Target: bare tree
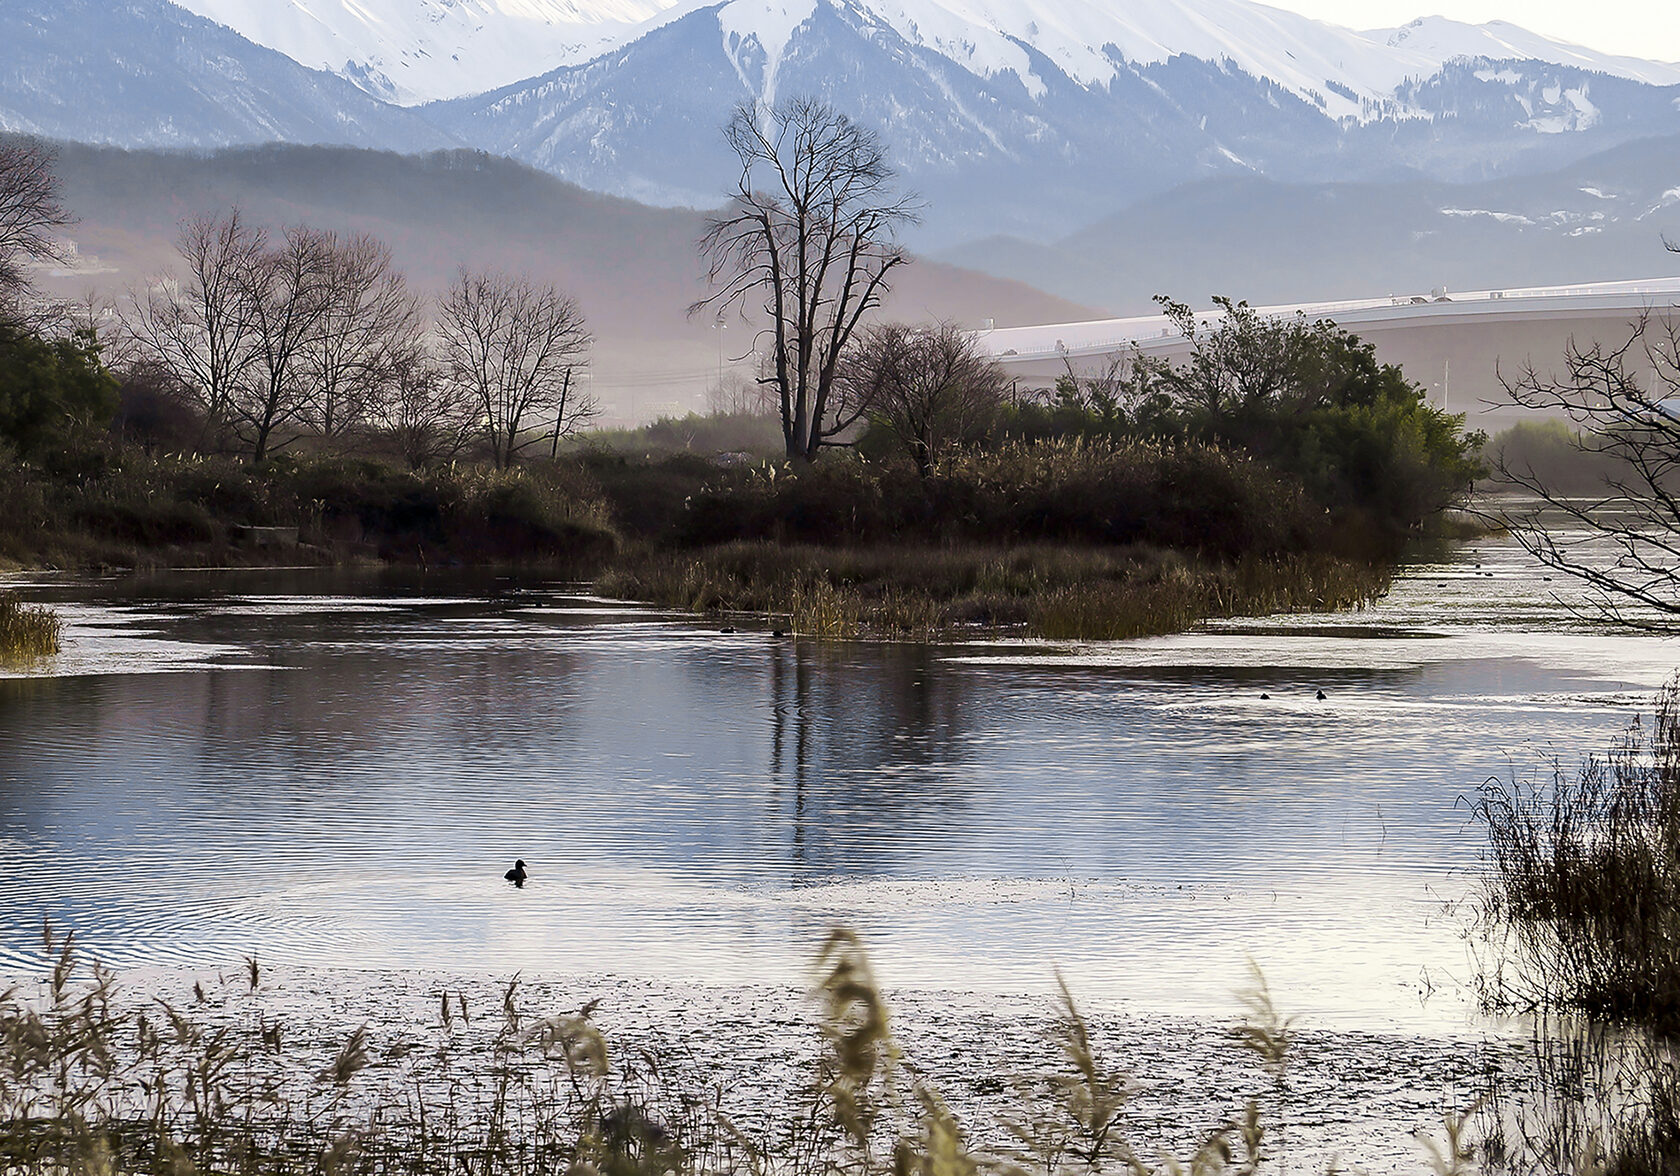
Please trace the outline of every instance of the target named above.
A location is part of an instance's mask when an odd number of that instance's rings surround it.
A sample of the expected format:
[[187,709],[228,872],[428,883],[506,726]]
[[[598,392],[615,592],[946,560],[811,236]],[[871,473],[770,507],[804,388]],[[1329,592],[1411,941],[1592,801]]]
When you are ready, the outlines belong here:
[[326,234],[303,225],[286,229],[279,244],[257,255],[253,263],[238,274],[239,295],[248,316],[253,358],[243,378],[235,383],[232,405],[236,431],[258,463],[291,440],[308,409],[310,392],[307,354],[326,315],[329,302],[328,276],[331,265],[331,240]]
[[787,455],[798,461],[812,461],[824,446],[843,443],[840,437],[863,416],[864,407],[848,401],[836,379],[840,360],[864,316],[890,291],[890,274],[910,259],[896,240],[897,229],[916,220],[914,199],[894,192],[894,176],[880,138],[822,101],[797,97],[771,106],[740,105],[724,131],[740,163],[740,175],[728,209],[710,220],[700,246],[715,293],[690,308],[746,313],[758,301],[768,325],[770,370],[765,379],[778,396]]
[[422,325],[418,299],[408,288],[404,275],[394,267],[389,247],[370,235],[356,234],[344,241],[329,233],[322,238],[324,306],[314,331],[306,338],[300,356],[310,389],[304,415],[321,437],[337,438],[367,418],[375,400],[395,377],[394,364],[414,351]]
[[182,222],[175,247],[187,270],[184,279],[165,274],[142,292],[131,292],[122,318],[139,354],[161,366],[178,386],[192,391],[202,409],[209,429],[222,430],[231,424],[236,393],[255,361],[254,324],[248,298],[248,274],[269,246],[266,231],[248,226],[237,208],[224,217],[197,216]]
[[74,219],[61,203],[59,180],[55,171],[56,153],[44,144],[18,139],[0,141],[0,311],[15,314],[30,287],[26,264],[31,260],[57,259],[62,249],[49,231],[74,223]]
[[[1583,497],[1559,492],[1544,471],[1497,454],[1493,467],[1501,477],[1539,498],[1539,508],[1499,515],[1522,545],[1546,565],[1587,582],[1606,617],[1636,627],[1673,631],[1680,616],[1680,318],[1643,315],[1625,340],[1615,344],[1568,345],[1562,376],[1543,375],[1531,365],[1504,385],[1510,398],[1522,407],[1564,416],[1576,426],[1575,445],[1603,467],[1598,492]],[[1552,525],[1560,517],[1577,524],[1564,531]]]
[[403,457],[416,470],[459,454],[477,423],[477,400],[465,386],[447,378],[434,354],[424,342],[418,342],[391,355],[387,380],[370,408],[373,422],[387,433]]
[[892,323],[867,327],[842,363],[840,376],[848,401],[863,406],[870,416],[897,439],[925,478],[937,461],[951,446],[975,439],[994,421],[1002,405],[1009,382],[999,366],[979,349],[974,336],[954,325],[920,326]]
[[447,376],[475,399],[480,422],[499,468],[509,465],[525,448],[545,438],[572,435],[597,413],[597,406],[575,378],[576,370],[585,364],[591,339],[577,304],[551,286],[535,286],[530,280],[492,272],[462,272],[440,305],[437,327]]

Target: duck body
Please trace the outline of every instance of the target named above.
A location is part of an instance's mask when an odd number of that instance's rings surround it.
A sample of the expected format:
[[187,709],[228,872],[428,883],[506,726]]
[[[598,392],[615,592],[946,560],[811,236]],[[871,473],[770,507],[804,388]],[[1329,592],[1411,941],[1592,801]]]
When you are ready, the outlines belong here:
[[523,887],[527,877],[526,864],[523,860],[518,859],[513,868],[504,873],[504,878],[519,888]]

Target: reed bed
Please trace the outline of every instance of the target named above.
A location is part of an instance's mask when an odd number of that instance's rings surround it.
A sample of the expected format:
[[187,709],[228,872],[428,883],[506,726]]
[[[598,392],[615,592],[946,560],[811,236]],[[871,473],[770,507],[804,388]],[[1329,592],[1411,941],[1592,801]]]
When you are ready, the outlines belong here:
[[1482,788],[1474,811],[1487,831],[1491,868],[1482,909],[1491,927],[1508,938],[1509,962],[1499,977],[1499,996],[1531,1008],[1571,1010],[1596,1017],[1644,1024],[1666,1035],[1680,1037],[1680,682],[1677,678],[1660,691],[1650,724],[1637,717],[1604,757],[1593,756],[1572,773],[1555,764],[1549,781],[1493,781]]
[[1204,562],[1162,549],[1037,545],[1004,549],[975,546],[919,548],[878,546],[840,548],[737,541],[689,553],[650,551],[626,557],[596,582],[599,592],[705,612],[757,613],[800,634],[838,638],[866,635],[925,640],[988,634],[1018,634],[1057,640],[1119,639],[1181,631],[1206,618],[1345,609],[1367,603],[1387,592],[1391,575],[1381,566],[1327,556],[1250,557],[1231,563]]
[[[1248,1017],[1232,1036],[1260,1063],[1259,1095],[1237,1100],[1238,1112],[1175,1144],[1132,1111],[1139,1083],[1113,1063],[1064,984],[1040,1053],[986,1078],[1011,1097],[1003,1131],[980,1145],[896,1036],[892,1014],[856,935],[838,929],[822,944],[815,973],[814,1061],[744,1114],[725,1110],[724,1091],[685,1078],[667,1052],[618,1050],[595,1021],[596,1005],[548,1015],[532,1009],[516,977],[492,1009],[440,988],[429,1023],[342,1027],[332,1034],[291,1020],[271,1003],[263,970],[251,960],[243,977],[184,1002],[127,1003],[110,973],[81,967],[71,940],[48,933],[51,974],[40,986],[0,993],[0,1168],[27,1176],[221,1173],[566,1176],[1073,1176],[1184,1173],[1225,1176],[1283,1169],[1287,1134],[1276,1115],[1294,1040],[1259,979],[1245,1001]],[[1442,1172],[1466,1171],[1453,1118]]]
[[1637,718],[1604,756],[1590,757],[1574,772],[1554,763],[1549,779],[1494,781],[1483,787],[1473,810],[1487,831],[1489,866],[1479,910],[1497,962],[1483,985],[1488,1004],[1538,1013],[1532,1051],[1538,1082],[1520,1091],[1494,1084],[1487,1137],[1502,1170],[1611,1173],[1627,1176],[1680,1171],[1680,678],[1660,690],[1651,720]]
[[25,605],[14,592],[0,591],[0,661],[18,661],[54,655],[61,650],[62,621],[50,608]]

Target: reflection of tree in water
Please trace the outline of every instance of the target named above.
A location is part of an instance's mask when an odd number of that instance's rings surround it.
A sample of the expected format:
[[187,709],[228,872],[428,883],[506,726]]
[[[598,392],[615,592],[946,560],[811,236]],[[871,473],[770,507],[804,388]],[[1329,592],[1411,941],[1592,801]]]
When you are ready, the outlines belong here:
[[965,805],[959,770],[965,760],[962,676],[940,665],[935,649],[919,645],[865,646],[866,655],[850,646],[790,640],[773,654],[770,667],[771,741],[769,769],[779,816],[789,822],[794,871],[809,876],[875,873],[900,868],[919,843],[946,834],[956,819],[952,811]]

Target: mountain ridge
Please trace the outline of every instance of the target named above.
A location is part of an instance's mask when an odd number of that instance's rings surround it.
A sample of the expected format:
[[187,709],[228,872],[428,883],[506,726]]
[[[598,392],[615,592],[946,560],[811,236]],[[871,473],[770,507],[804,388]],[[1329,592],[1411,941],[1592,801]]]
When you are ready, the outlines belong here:
[[[1622,142],[1680,131],[1680,66],[1633,62],[1555,43],[1511,26],[1469,26],[1436,18],[1366,35],[1239,0],[1136,0],[1122,9],[1067,0],[681,0],[642,22],[619,47],[474,96],[403,108],[368,95],[340,76],[310,69],[163,0],[129,0],[112,12],[90,0],[10,0],[0,16],[0,128],[127,145],[211,147],[262,141],[321,142],[415,151],[462,145],[505,155],[593,189],[652,204],[701,208],[720,202],[738,177],[720,130],[736,106],[799,91],[828,101],[881,134],[905,185],[927,197],[930,213],[911,240],[924,251],[999,232],[1047,242],[1193,180],[1254,174],[1289,183],[1367,182],[1412,172],[1442,183],[1548,171]],[[203,9],[325,14],[353,12],[399,41],[422,26],[439,38],[421,57],[449,56],[450,38],[475,21],[487,28],[595,29],[668,0],[296,0],[189,0]],[[346,59],[343,71],[378,89],[377,63]],[[1450,56],[1463,50],[1545,54],[1558,60]]]
[[117,6],[92,0],[9,0],[0,13],[0,131],[127,146],[206,147],[271,140],[424,150],[456,145],[451,137],[413,112],[378,101],[342,77],[305,68],[279,52],[254,44],[233,31],[163,0],[126,0]]

